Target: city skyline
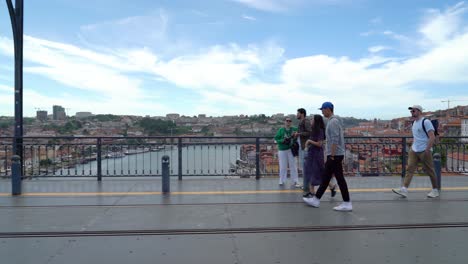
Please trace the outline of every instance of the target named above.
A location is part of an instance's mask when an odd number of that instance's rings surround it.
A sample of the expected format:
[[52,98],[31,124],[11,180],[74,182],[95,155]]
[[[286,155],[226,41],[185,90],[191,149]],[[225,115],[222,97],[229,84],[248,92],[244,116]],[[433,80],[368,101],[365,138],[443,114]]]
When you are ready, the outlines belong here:
[[[235,0],[194,2],[190,1],[139,1],[139,4],[123,1],[116,5],[114,1],[104,0],[92,4],[67,0],[56,0],[48,2],[27,2],[25,7],[24,116],[35,116],[35,108],[43,109],[53,105],[62,105],[72,112],[91,112],[98,114],[157,116],[173,113],[188,116],[203,114],[214,116],[295,113],[296,108],[305,107],[309,114],[320,113],[318,109],[323,101],[333,101],[338,115],[370,119],[376,118],[387,119],[408,115],[407,106],[420,103],[427,111],[447,109],[447,100],[451,101],[452,106],[468,104],[468,51],[468,4],[463,1],[374,1],[367,0],[349,1],[322,0],[312,3],[300,0],[289,1],[275,0]],[[0,116],[13,116],[13,59],[11,27],[6,6],[0,6],[0,58]]]
[[[239,117],[246,116],[257,116],[264,115],[268,117],[291,116],[295,116],[297,113],[280,113],[276,113],[269,115],[262,113],[257,113],[249,115],[244,114],[222,115],[209,115],[202,113],[191,115],[186,115],[178,113],[172,112],[174,113],[160,113],[162,114],[157,116],[143,115],[135,115],[127,114],[115,115],[118,116],[132,116],[147,117],[158,118],[160,117],[172,119],[183,117],[189,117],[204,118],[215,117],[213,118],[235,116]],[[52,109],[51,113],[47,108],[37,108],[34,116],[24,116],[28,118],[33,118],[42,119],[43,115],[47,114],[46,118],[53,120],[57,119],[53,117],[53,110],[56,107],[62,109],[63,113],[66,117],[77,117],[81,118],[94,116],[97,115],[113,115],[110,113],[96,114],[89,111],[83,111],[77,112],[76,111],[74,115],[64,110],[70,108],[64,108],[60,105],[54,105],[49,109]],[[432,114],[440,111],[444,112],[449,110],[454,111],[468,107],[468,104],[462,105],[448,105],[453,101],[448,102],[446,101],[443,103],[447,103],[447,109],[436,109],[432,111],[426,111],[422,114]],[[388,120],[398,119],[407,117],[411,118],[410,114],[402,116],[397,116]],[[375,119],[382,120],[386,120],[378,117],[370,118],[361,118],[371,121]],[[359,117],[349,116],[341,116],[347,118],[353,118],[360,119]],[[307,116],[310,117],[315,114],[307,112]],[[13,116],[9,116],[10,118],[14,118]],[[57,118],[62,119],[64,118]]]

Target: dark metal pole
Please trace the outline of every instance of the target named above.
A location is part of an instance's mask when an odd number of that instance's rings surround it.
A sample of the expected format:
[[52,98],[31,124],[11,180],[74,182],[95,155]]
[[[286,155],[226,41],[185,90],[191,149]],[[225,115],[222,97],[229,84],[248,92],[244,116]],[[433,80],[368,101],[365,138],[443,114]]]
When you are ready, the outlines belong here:
[[97,140],[97,179],[98,181],[102,181],[102,140],[103,139],[99,138]]
[[13,152],[20,157],[20,164],[22,169],[23,167],[23,129],[23,25],[24,19],[23,0],[16,0],[14,8],[11,0],[6,0],[10,16],[12,26],[14,45],[15,71],[15,91],[14,95],[15,101],[15,139],[13,143]]
[[12,195],[21,195],[22,191],[21,190],[22,168],[21,170],[20,156],[14,155],[12,157],[12,175],[11,179],[12,183]]
[[182,180],[182,138],[179,137],[178,140],[178,180]]
[[256,140],[256,180],[259,180],[260,178],[260,138],[257,137]]
[[170,182],[169,167],[170,161],[169,156],[165,155],[162,158],[162,190],[163,194],[166,194],[170,192]]

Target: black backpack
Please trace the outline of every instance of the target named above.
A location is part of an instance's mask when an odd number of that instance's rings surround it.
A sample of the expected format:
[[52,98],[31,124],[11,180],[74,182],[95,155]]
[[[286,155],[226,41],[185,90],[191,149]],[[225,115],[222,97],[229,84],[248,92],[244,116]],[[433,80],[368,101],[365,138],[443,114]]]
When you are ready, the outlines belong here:
[[440,138],[438,130],[439,122],[437,119],[431,120],[427,118],[423,118],[422,125],[422,127],[427,137],[429,137],[428,133],[425,127],[424,123],[426,119],[431,121],[432,124],[434,128],[434,132],[435,138],[434,144],[438,144],[440,142]]
[[[438,129],[439,123],[437,119],[433,119],[435,120],[430,120],[434,128],[434,134],[435,136],[439,136]],[[429,138],[428,133],[425,127],[424,122],[426,120],[428,120],[428,118],[423,118],[422,125],[424,131]]]

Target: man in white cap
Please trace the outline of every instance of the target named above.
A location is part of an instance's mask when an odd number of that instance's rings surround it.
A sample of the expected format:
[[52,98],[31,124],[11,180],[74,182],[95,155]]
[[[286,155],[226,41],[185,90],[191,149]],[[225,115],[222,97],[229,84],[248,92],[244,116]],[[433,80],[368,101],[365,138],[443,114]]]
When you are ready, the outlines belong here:
[[413,142],[408,155],[408,161],[407,172],[402,187],[397,189],[392,189],[392,191],[402,197],[406,198],[408,194],[408,188],[419,162],[422,163],[424,171],[429,175],[432,185],[432,191],[426,195],[430,198],[435,198],[439,196],[436,177],[431,150],[435,140],[435,130],[430,120],[422,116],[423,108],[419,105],[415,105],[408,108],[414,121],[412,126]]

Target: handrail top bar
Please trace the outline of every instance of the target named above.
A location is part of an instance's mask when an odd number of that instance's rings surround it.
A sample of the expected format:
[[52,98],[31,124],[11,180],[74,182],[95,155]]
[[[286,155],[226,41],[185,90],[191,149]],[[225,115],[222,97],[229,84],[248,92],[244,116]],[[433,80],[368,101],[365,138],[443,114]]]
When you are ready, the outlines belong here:
[[[265,139],[270,139],[274,138],[274,135],[270,136],[135,136],[129,137],[107,136],[88,136],[84,137],[66,136],[25,136],[19,138],[28,139],[169,139],[207,139],[258,139],[256,138]],[[392,139],[409,138],[413,138],[410,136],[345,136],[345,138],[352,139]],[[467,138],[462,136],[445,136],[440,138],[452,139],[456,139]],[[17,138],[14,136],[0,136],[0,139],[12,139]]]

